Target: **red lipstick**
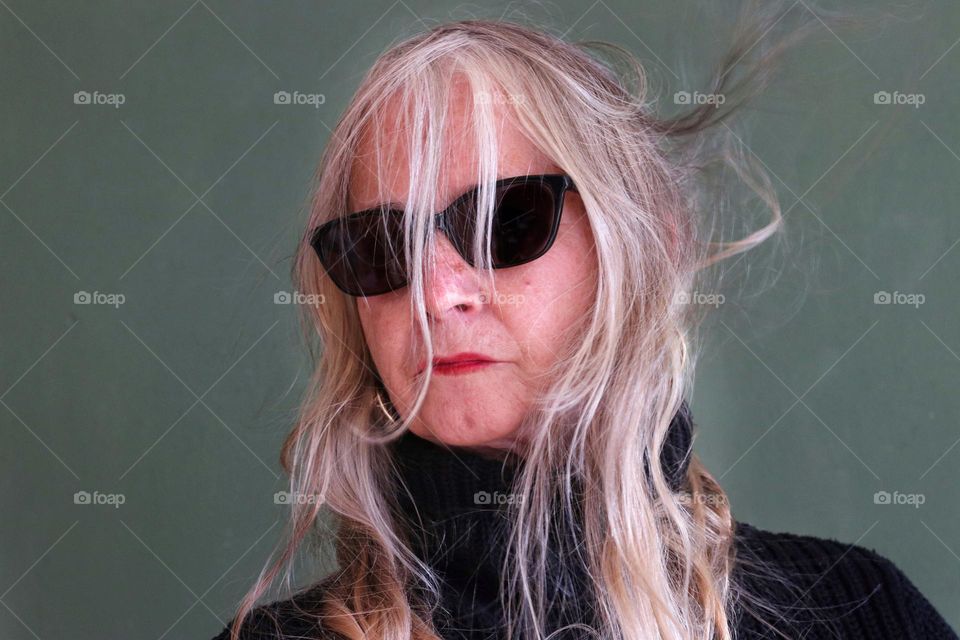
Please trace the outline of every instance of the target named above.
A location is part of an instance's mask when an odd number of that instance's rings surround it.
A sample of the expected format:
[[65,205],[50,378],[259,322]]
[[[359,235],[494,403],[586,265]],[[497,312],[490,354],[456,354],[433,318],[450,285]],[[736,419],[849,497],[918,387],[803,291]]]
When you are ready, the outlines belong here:
[[[439,375],[460,375],[477,371],[499,362],[491,358],[482,354],[470,352],[464,352],[446,356],[437,357],[433,359],[433,365],[435,373]],[[422,373],[425,368],[425,364],[421,363],[418,373]]]

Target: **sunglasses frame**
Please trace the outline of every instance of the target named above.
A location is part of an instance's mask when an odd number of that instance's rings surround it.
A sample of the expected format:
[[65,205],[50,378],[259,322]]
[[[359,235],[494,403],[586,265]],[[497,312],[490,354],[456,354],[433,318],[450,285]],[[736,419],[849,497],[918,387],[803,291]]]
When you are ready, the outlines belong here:
[[[495,268],[496,269],[516,267],[533,261],[545,255],[555,242],[561,220],[566,191],[578,191],[573,179],[565,173],[553,173],[551,174],[532,174],[508,177],[497,180],[492,187],[495,191],[501,188],[533,182],[537,182],[547,185],[553,193],[555,209],[553,223],[543,250],[532,257],[517,263]],[[328,276],[341,291],[353,297],[370,297],[387,293],[401,289],[407,284],[371,294],[361,292],[341,285],[330,273],[327,257],[324,252],[322,238],[339,226],[353,220],[374,216],[382,216],[391,211],[403,211],[394,207],[379,207],[367,209],[332,219],[319,226],[312,232],[309,243],[316,253]],[[449,240],[463,260],[472,266],[472,256],[464,256],[461,252],[461,239],[451,236],[452,231],[448,220],[458,209],[464,203],[479,196],[480,185],[477,185],[458,196],[448,207],[434,214],[434,224]]]

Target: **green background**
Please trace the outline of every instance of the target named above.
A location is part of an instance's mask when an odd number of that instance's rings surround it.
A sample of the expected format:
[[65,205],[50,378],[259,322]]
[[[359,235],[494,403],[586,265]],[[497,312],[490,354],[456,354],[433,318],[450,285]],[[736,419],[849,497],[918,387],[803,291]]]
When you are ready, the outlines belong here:
[[[5,638],[208,638],[219,632],[282,532],[286,510],[272,498],[286,486],[277,458],[309,371],[291,305],[274,304],[275,293],[290,290],[289,262],[304,219],[309,181],[330,129],[374,57],[392,42],[439,20],[499,16],[536,22],[574,39],[605,39],[635,50],[648,65],[662,114],[674,111],[674,91],[706,91],[707,72],[730,39],[734,2],[638,3],[632,0],[533,3],[367,2],[59,2],[4,0],[0,9],[2,108],[0,158],[0,383],[3,484],[0,633]],[[763,528],[824,536],[873,548],[896,562],[955,627],[960,626],[960,487],[955,476],[960,457],[960,333],[957,282],[960,271],[960,118],[960,4],[944,1],[909,4],[849,3],[836,6],[862,16],[860,28],[824,28],[784,60],[779,79],[734,125],[752,157],[767,168],[787,215],[784,236],[731,265],[722,304],[710,318],[692,407],[699,429],[695,448],[731,495],[735,516]],[[277,90],[324,94],[320,107],[274,104]],[[803,18],[809,4],[798,1],[754,53]],[[924,95],[921,106],[875,104],[876,91]],[[74,304],[79,291],[123,295],[120,306]],[[923,495],[923,505],[875,504],[877,491]],[[123,105],[74,103],[77,91],[124,95]],[[922,305],[873,303],[880,291],[924,295]],[[122,496],[123,504],[75,504],[74,495],[83,491]],[[726,219],[756,221],[762,213],[754,202]],[[304,563],[301,579],[323,570]]]

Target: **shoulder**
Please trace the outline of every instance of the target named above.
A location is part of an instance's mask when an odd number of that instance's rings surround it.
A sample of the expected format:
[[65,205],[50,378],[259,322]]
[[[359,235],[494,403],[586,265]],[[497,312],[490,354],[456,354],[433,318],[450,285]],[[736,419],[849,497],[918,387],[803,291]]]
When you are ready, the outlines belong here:
[[[321,626],[319,618],[320,606],[325,589],[325,583],[321,582],[299,591],[288,598],[260,606],[251,611],[240,626],[239,640],[303,640],[307,638],[318,640],[339,640],[340,636]],[[227,625],[213,640],[229,640],[233,625],[232,619]]]
[[[899,567],[886,557],[870,548],[829,538],[764,530],[743,522],[736,522],[736,573],[741,585],[778,609],[778,613],[768,612],[765,617],[775,624],[786,619],[805,628],[810,637],[853,638],[870,637],[897,637],[905,640],[918,639],[957,640],[957,636],[940,614]],[[756,625],[745,620],[747,626]]]

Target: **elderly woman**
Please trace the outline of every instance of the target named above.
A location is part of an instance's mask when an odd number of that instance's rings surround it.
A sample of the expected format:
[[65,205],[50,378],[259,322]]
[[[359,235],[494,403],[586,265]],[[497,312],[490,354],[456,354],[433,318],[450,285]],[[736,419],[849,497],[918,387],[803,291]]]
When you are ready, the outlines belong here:
[[[393,47],[376,60],[333,132],[319,168],[311,215],[295,265],[297,289],[324,302],[304,307],[306,325],[321,346],[313,383],[281,458],[291,478],[292,532],[279,557],[255,584],[219,640],[263,638],[431,639],[474,638],[730,639],[735,638],[957,638],[901,570],[873,550],[837,541],[761,530],[733,518],[725,493],[692,451],[693,421],[684,397],[690,390],[695,305],[685,304],[705,266],[763,242],[780,224],[777,202],[766,194],[774,219],[744,240],[717,248],[706,238],[710,225],[692,193],[695,162],[675,151],[729,113],[708,102],[677,119],[659,120],[649,110],[642,67],[621,49],[570,43],[524,25],[478,20],[443,24]],[[296,550],[311,536],[335,541],[337,569],[282,601],[255,606],[282,570],[288,579]],[[322,509],[334,517],[335,533],[319,525]]]

